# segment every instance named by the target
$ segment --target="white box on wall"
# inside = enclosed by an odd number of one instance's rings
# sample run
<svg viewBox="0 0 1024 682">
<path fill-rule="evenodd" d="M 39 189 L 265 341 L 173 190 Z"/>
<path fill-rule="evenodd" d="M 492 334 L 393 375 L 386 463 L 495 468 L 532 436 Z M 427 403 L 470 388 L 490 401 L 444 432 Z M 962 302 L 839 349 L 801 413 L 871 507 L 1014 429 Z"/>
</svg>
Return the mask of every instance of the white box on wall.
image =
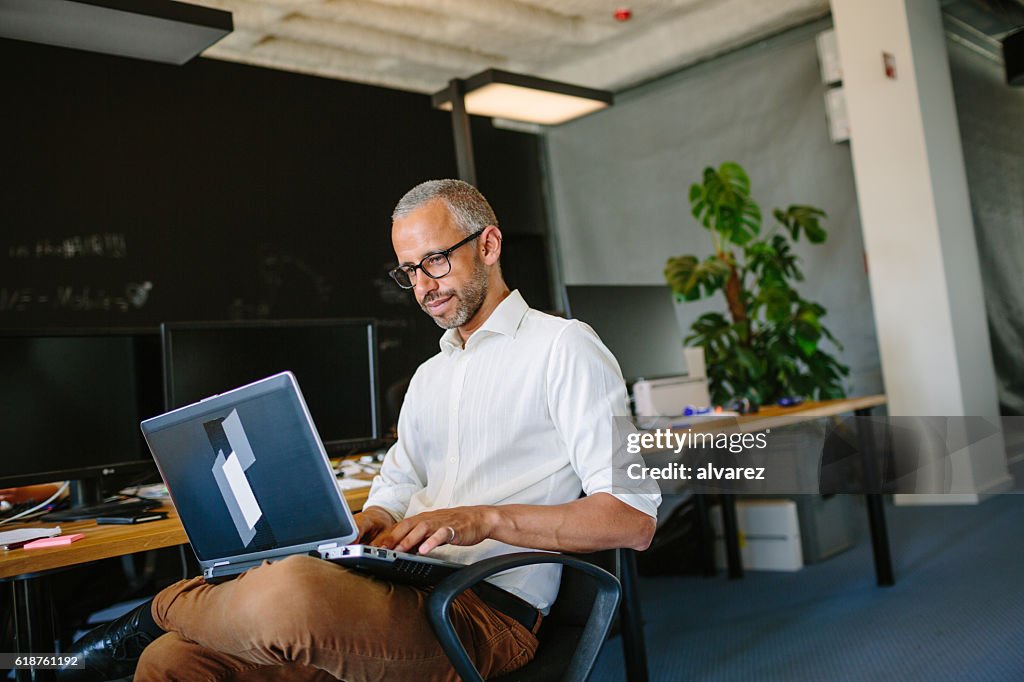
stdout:
<svg viewBox="0 0 1024 682">
<path fill-rule="evenodd" d="M 829 126 L 831 142 L 844 142 L 850 140 L 850 126 L 845 97 L 845 93 L 842 87 L 826 90 L 825 97 L 826 114 Z"/>
<path fill-rule="evenodd" d="M 816 39 L 822 82 L 827 85 L 840 82 L 842 78 L 842 71 L 835 29 L 829 29 L 818 34 Z"/>
<path fill-rule="evenodd" d="M 803 567 L 803 558 L 796 503 L 791 500 L 741 500 L 736 503 L 738 529 L 740 534 L 740 552 L 744 570 L 795 571 Z M 726 560 L 720 507 L 716 507 L 711 515 L 711 522 L 714 530 L 716 562 L 719 567 L 726 567 Z"/>
</svg>

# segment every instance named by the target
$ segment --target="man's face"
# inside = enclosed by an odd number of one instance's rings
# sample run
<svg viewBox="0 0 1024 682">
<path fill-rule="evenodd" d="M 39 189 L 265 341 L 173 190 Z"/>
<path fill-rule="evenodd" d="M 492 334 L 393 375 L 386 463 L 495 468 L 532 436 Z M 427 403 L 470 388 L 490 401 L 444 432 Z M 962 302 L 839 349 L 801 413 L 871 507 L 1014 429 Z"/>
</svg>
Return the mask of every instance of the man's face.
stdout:
<svg viewBox="0 0 1024 682">
<path fill-rule="evenodd" d="M 420 306 L 443 330 L 460 327 L 470 320 L 480 308 L 486 296 L 488 272 L 478 253 L 478 241 L 474 240 L 457 249 L 449 255 L 451 270 L 449 274 L 439 279 L 432 279 L 417 269 L 413 291 Z M 432 200 L 394 222 L 392 228 L 393 247 L 400 264 L 418 264 L 426 255 L 449 249 L 467 236 L 457 227 L 443 200 Z"/>
</svg>

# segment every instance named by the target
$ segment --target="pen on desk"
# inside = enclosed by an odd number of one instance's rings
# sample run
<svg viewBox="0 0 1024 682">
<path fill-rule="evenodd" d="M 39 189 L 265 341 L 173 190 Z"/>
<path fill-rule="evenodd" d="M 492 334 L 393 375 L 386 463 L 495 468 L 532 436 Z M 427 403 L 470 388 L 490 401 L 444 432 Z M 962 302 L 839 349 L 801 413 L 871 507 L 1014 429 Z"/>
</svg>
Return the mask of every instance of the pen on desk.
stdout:
<svg viewBox="0 0 1024 682">
<path fill-rule="evenodd" d="M 167 515 L 164 513 L 157 513 L 157 514 L 142 516 L 138 516 L 133 518 L 128 522 L 136 524 L 152 521 L 167 519 Z"/>
</svg>

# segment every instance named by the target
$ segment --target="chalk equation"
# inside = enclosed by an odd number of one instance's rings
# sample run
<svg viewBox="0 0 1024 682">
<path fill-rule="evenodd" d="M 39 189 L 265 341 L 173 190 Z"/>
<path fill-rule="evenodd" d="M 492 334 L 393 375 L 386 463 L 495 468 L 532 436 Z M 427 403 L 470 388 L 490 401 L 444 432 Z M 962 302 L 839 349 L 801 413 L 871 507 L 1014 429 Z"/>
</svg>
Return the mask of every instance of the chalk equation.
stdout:
<svg viewBox="0 0 1024 682">
<path fill-rule="evenodd" d="M 50 259 L 65 260 L 85 258 L 125 259 L 128 254 L 126 236 L 122 233 L 111 232 L 68 236 L 54 239 L 44 238 L 28 243 L 15 244 L 8 247 L 8 256 L 12 259 Z"/>
<path fill-rule="evenodd" d="M 51 309 L 82 312 L 101 311 L 126 312 L 145 307 L 154 285 L 149 281 L 127 283 L 121 291 L 108 291 L 104 289 L 87 286 L 77 286 L 59 285 L 47 290 L 30 287 L 0 287 L 0 313 L 23 312 L 47 308 Z"/>
</svg>

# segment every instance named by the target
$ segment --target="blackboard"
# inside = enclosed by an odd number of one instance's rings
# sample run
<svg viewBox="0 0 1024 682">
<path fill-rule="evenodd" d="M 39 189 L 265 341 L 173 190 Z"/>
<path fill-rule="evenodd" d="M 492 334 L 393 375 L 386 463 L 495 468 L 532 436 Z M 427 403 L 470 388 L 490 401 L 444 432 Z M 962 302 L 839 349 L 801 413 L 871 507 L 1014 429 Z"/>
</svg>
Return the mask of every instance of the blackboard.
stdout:
<svg viewBox="0 0 1024 682">
<path fill-rule="evenodd" d="M 406 294 L 396 289 L 384 273 L 393 263 L 389 230 L 391 208 L 405 190 L 425 179 L 456 174 L 449 115 L 431 109 L 428 96 L 200 58 L 178 67 L 0 39 L 0 79 L 5 91 L 0 124 L 4 137 L 0 175 L 0 329 L 95 327 L 155 328 L 163 321 L 271 318 L 370 317 L 382 320 L 382 342 L 396 360 L 381 363 L 385 375 L 401 374 L 435 351 L 439 332 Z M 494 129 L 486 119 L 473 121 L 482 190 L 491 197 L 508 237 L 508 271 L 522 273 L 519 285 L 535 307 L 550 307 L 545 219 L 538 144 L 534 136 Z"/>
</svg>

